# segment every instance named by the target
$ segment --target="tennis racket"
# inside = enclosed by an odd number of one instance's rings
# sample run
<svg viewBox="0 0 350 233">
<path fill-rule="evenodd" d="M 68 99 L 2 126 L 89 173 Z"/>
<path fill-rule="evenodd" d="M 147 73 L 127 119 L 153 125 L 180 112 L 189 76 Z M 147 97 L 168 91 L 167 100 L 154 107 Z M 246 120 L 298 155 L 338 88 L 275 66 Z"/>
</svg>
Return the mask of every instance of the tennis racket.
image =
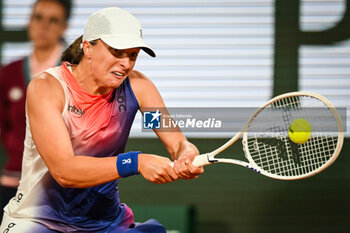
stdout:
<svg viewBox="0 0 350 233">
<path fill-rule="evenodd" d="M 193 164 L 197 166 L 205 166 L 214 163 L 229 163 L 243 166 L 248 168 L 268 177 L 284 180 L 293 180 L 306 178 L 314 175 L 322 171 L 332 164 L 337 158 L 341 150 L 344 138 L 341 118 L 333 105 L 324 97 L 318 94 L 309 92 L 293 92 L 280 95 L 270 100 L 262 106 L 254 113 L 241 130 L 232 138 L 219 148 L 209 153 L 199 155 L 193 160 Z M 290 139 L 288 134 L 289 126 L 296 119 L 304 119 L 308 121 L 312 129 L 310 137 L 307 141 L 301 144 L 295 143 Z M 243 149 L 246 158 L 248 162 L 235 159 L 223 158 L 216 158 L 217 155 L 229 147 L 242 137 Z"/>
</svg>

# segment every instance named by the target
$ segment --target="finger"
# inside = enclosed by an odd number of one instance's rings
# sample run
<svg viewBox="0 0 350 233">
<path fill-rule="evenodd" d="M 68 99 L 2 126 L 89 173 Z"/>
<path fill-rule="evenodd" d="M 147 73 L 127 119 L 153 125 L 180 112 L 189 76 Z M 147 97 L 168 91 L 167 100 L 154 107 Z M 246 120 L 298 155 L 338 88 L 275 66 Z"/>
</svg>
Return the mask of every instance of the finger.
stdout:
<svg viewBox="0 0 350 233">
<path fill-rule="evenodd" d="M 187 158 L 185 162 L 186 170 L 185 169 L 186 174 L 190 177 L 193 177 L 193 172 L 191 171 L 194 171 L 196 167 L 193 165 L 192 164 L 192 160 L 189 158 Z"/>
<path fill-rule="evenodd" d="M 180 169 L 181 171 L 179 163 L 176 159 L 173 164 L 173 168 L 177 175 L 179 175 Z"/>
<path fill-rule="evenodd" d="M 174 181 L 179 179 L 179 177 L 177 173 L 176 173 L 174 169 L 170 169 L 168 170 L 168 174 L 172 179 Z"/>
<path fill-rule="evenodd" d="M 179 179 L 179 177 L 176 171 L 177 168 L 176 167 L 178 166 L 176 162 L 177 161 L 173 162 L 175 163 L 171 162 L 168 167 L 167 172 L 169 175 L 173 180 L 173 181 Z"/>
<path fill-rule="evenodd" d="M 193 173 L 197 173 L 198 174 L 199 173 L 200 174 L 204 173 L 204 168 L 202 167 L 198 167 L 194 165 L 191 164 L 190 167 L 191 172 Z"/>
<path fill-rule="evenodd" d="M 191 163 L 188 167 L 190 172 L 192 175 L 192 176 L 194 175 L 198 175 L 204 173 L 204 169 L 203 167 L 199 167 L 195 166 L 192 164 Z"/>
<path fill-rule="evenodd" d="M 176 160 L 174 163 L 174 169 L 177 175 L 181 177 L 182 179 L 184 175 L 185 177 L 185 175 L 182 168 L 181 161 L 182 160 Z"/>
<path fill-rule="evenodd" d="M 167 182 L 173 182 L 173 181 L 178 179 L 178 177 L 174 170 L 170 165 L 169 163 L 168 167 L 164 168 L 164 169 L 159 175 L 159 177 L 161 177 Z"/>
<path fill-rule="evenodd" d="M 163 177 L 158 175 L 158 177 L 157 175 L 154 179 L 154 183 L 161 184 L 169 182 Z"/>
<path fill-rule="evenodd" d="M 180 173 L 179 173 L 181 176 L 181 178 L 190 178 L 191 175 L 186 164 L 186 161 L 184 160 L 180 162 Z"/>
</svg>

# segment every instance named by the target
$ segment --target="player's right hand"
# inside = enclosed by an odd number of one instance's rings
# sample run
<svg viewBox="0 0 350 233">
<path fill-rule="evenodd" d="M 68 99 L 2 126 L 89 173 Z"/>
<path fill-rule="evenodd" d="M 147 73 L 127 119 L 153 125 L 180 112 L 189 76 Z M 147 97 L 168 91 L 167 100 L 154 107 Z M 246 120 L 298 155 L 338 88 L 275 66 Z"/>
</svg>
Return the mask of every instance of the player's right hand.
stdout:
<svg viewBox="0 0 350 233">
<path fill-rule="evenodd" d="M 143 177 L 151 182 L 159 184 L 165 183 L 172 182 L 178 179 L 179 179 L 179 177 L 176 173 L 171 165 L 171 161 L 168 158 L 151 154 L 139 154 L 138 161 L 138 168 L 140 173 Z"/>
</svg>

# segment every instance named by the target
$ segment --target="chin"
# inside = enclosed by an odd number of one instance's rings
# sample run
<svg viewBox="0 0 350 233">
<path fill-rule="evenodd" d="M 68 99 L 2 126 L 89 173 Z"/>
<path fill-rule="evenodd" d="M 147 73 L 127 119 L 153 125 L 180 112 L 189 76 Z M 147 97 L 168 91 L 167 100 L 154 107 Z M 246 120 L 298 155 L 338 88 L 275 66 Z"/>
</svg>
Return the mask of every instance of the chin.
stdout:
<svg viewBox="0 0 350 233">
<path fill-rule="evenodd" d="M 117 79 L 113 78 L 115 79 L 109 80 L 108 85 L 109 86 L 113 88 L 117 88 L 118 87 L 124 82 L 125 78 L 121 79 Z"/>
<path fill-rule="evenodd" d="M 123 82 L 124 81 L 121 81 L 117 82 L 109 83 L 109 85 L 106 85 L 110 88 L 113 88 L 114 89 L 119 87 Z"/>
</svg>

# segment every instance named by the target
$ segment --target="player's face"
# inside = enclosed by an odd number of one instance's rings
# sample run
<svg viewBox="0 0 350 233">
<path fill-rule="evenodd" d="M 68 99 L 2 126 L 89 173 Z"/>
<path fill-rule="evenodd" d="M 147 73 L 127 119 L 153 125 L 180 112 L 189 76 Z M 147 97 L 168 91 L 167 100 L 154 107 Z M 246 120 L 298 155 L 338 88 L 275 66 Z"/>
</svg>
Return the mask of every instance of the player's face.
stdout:
<svg viewBox="0 0 350 233">
<path fill-rule="evenodd" d="M 96 45 L 90 47 L 92 52 L 91 57 L 91 69 L 93 73 L 94 78 L 97 79 L 101 86 L 109 88 L 115 88 L 121 85 L 121 84 L 127 77 L 134 67 L 140 50 L 140 48 L 134 48 L 118 50 L 114 49 L 106 44 L 102 40 L 98 40 Z"/>
<path fill-rule="evenodd" d="M 60 4 L 53 1 L 41 1 L 35 5 L 28 27 L 29 37 L 33 41 L 34 47 L 42 49 L 49 48 L 57 45 L 62 37 L 66 29 L 67 25 L 65 18 L 65 9 Z"/>
</svg>

